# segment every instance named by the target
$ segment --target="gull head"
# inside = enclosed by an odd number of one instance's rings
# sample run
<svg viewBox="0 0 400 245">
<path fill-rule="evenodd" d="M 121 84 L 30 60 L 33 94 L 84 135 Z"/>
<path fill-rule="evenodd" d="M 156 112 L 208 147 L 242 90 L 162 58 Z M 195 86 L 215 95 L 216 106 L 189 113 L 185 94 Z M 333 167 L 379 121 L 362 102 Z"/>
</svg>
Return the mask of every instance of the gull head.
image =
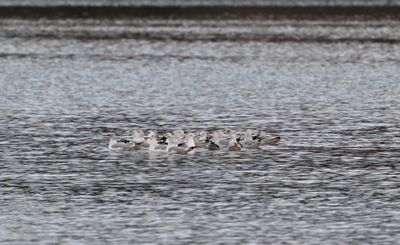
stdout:
<svg viewBox="0 0 400 245">
<path fill-rule="evenodd" d="M 145 136 L 143 131 L 142 130 L 138 130 L 137 132 L 139 137 L 141 138 L 145 138 L 143 137 Z"/>
<path fill-rule="evenodd" d="M 113 133 L 110 138 L 108 147 L 109 147 L 110 150 L 112 148 L 112 144 L 113 145 L 117 143 L 117 141 L 115 133 Z"/>
<path fill-rule="evenodd" d="M 201 131 L 197 133 L 195 137 L 199 140 L 201 141 L 205 141 L 207 138 L 207 132 L 203 131 Z"/>
<path fill-rule="evenodd" d="M 189 147 L 193 147 L 195 146 L 194 137 L 195 135 L 192 133 L 188 133 L 190 134 L 187 134 L 185 139 L 186 143 Z"/>
<path fill-rule="evenodd" d="M 149 139 L 153 137 L 154 136 L 155 138 L 156 134 L 154 131 L 150 130 L 148 133 L 147 138 L 149 138 Z"/>
<path fill-rule="evenodd" d="M 178 142 L 181 140 L 178 138 L 176 138 L 176 136 L 171 134 L 169 136 L 168 134 L 166 141 L 167 145 L 167 149 L 170 149 L 172 147 L 176 147 L 178 146 Z"/>
<path fill-rule="evenodd" d="M 173 135 L 177 138 L 181 139 L 184 138 L 185 133 L 184 132 L 183 130 L 175 130 L 174 132 L 173 130 Z"/>
<path fill-rule="evenodd" d="M 252 133 L 253 133 L 251 129 L 247 129 L 245 132 L 245 137 L 244 135 L 245 139 L 246 140 L 252 140 Z"/>
<path fill-rule="evenodd" d="M 231 139 L 235 139 L 236 142 L 236 132 L 233 130 L 229 130 L 228 133 L 228 137 Z"/>
</svg>

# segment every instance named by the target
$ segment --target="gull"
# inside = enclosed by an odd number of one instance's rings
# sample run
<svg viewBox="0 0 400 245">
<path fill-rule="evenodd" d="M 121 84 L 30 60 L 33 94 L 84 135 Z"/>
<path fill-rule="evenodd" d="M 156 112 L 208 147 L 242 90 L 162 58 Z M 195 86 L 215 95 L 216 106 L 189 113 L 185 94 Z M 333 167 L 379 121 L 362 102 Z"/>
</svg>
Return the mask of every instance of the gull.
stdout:
<svg viewBox="0 0 400 245">
<path fill-rule="evenodd" d="M 195 136 L 195 140 L 202 141 L 208 140 L 207 139 L 207 132 L 205 131 L 200 131 L 196 133 Z"/>
<path fill-rule="evenodd" d="M 192 133 L 188 133 L 185 138 L 185 144 L 183 145 L 177 143 L 179 139 L 173 136 L 172 136 L 167 139 L 167 147 L 166 151 L 169 152 L 174 152 L 180 154 L 192 154 L 194 153 L 196 148 L 197 148 L 194 141 L 194 134 Z"/>
<path fill-rule="evenodd" d="M 219 131 L 214 131 L 213 134 L 212 139 L 209 140 L 208 149 L 209 150 L 220 150 L 222 147 L 223 146 L 219 143 L 223 134 L 220 134 L 223 132 Z"/>
<path fill-rule="evenodd" d="M 237 141 L 236 132 L 232 130 L 228 130 L 229 139 L 228 150 L 231 151 L 240 151 L 242 147 Z"/>
<path fill-rule="evenodd" d="M 167 148 L 167 152 L 172 152 L 180 154 L 192 154 L 194 153 L 196 148 L 197 148 L 196 146 L 186 147 L 178 147 L 172 146 Z"/>
<path fill-rule="evenodd" d="M 221 147 L 228 146 L 229 142 L 229 139 L 227 139 L 225 134 L 220 130 L 218 130 L 213 132 L 212 142 L 220 146 Z"/>
<path fill-rule="evenodd" d="M 109 147 L 108 145 L 109 150 L 110 150 L 118 152 L 125 151 L 130 151 L 135 149 L 135 143 L 125 143 L 117 142 L 116 135 L 114 134 L 112 134 L 111 138 L 110 136 Z"/>
<path fill-rule="evenodd" d="M 135 130 L 133 133 L 133 142 L 138 145 L 146 144 L 147 141 L 146 141 L 144 133 L 142 130 Z"/>
<path fill-rule="evenodd" d="M 282 137 L 278 136 L 272 138 L 268 138 L 265 131 L 259 131 L 257 135 L 252 137 L 254 138 L 252 139 L 261 139 L 261 145 L 267 145 L 274 146 L 279 144 L 281 138 Z"/>
<path fill-rule="evenodd" d="M 245 132 L 243 141 L 239 142 L 244 148 L 258 148 L 260 147 L 262 142 L 261 139 L 262 138 L 257 138 L 253 139 L 252 131 L 251 129 L 247 129 Z"/>
<path fill-rule="evenodd" d="M 194 139 L 195 135 L 193 133 L 189 133 L 187 134 L 186 134 L 184 142 L 181 142 L 176 146 L 181 147 L 187 147 L 196 146 Z M 178 138 L 175 138 L 175 139 L 179 141 Z"/>
<path fill-rule="evenodd" d="M 220 146 L 212 141 L 211 140 L 208 146 L 208 150 L 219 150 L 222 148 Z"/>
<path fill-rule="evenodd" d="M 162 145 L 166 145 L 167 144 L 167 140 L 168 138 L 174 136 L 169 132 L 168 132 L 165 134 L 158 140 L 158 144 Z"/>
<path fill-rule="evenodd" d="M 276 136 L 278 137 L 274 137 L 270 139 L 266 140 L 261 143 L 264 145 L 269 145 L 273 146 L 278 145 L 281 138 L 280 136 Z"/>
<path fill-rule="evenodd" d="M 206 131 L 201 131 L 196 133 L 194 138 L 196 146 L 199 147 L 203 147 L 207 146 L 207 143 L 209 143 L 210 139 L 208 136 Z"/>
<path fill-rule="evenodd" d="M 239 145 L 239 147 L 241 146 L 237 143 L 236 136 L 236 132 L 233 130 L 227 129 L 228 136 L 225 135 L 223 131 L 219 130 L 213 132 L 213 136 L 208 147 L 209 150 L 218 150 L 224 148 L 229 148 L 232 146 Z M 233 140 L 234 138 L 234 142 Z"/>
<path fill-rule="evenodd" d="M 164 145 L 159 145 L 157 141 L 157 137 L 155 133 L 151 131 L 151 134 L 150 132 L 148 141 L 149 147 L 149 151 L 154 152 L 165 152 L 166 146 Z"/>
<path fill-rule="evenodd" d="M 180 129 L 181 130 L 174 130 L 172 133 L 174 136 L 175 137 L 180 140 L 184 138 L 185 136 L 185 135 L 184 131 Z"/>
<path fill-rule="evenodd" d="M 167 136 L 166 143 L 167 147 L 178 147 L 178 146 L 180 139 L 177 137 L 171 134 L 167 134 Z"/>
</svg>

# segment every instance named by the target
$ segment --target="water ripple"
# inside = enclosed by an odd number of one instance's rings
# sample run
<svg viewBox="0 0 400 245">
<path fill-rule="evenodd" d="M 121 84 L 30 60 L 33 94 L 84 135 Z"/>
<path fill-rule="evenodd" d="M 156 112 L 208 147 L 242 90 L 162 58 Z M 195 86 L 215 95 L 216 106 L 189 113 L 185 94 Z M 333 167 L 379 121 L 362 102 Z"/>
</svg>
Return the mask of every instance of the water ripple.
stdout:
<svg viewBox="0 0 400 245">
<path fill-rule="evenodd" d="M 264 21 L 209 21 L 203 23 L 189 20 L 133 22 L 128 20 L 112 23 L 87 20 L 58 21 L 44 20 L 33 21 L 1 20 L 0 75 L 0 139 L 0 205 L 1 209 L 0 242 L 8 244 L 36 243 L 104 243 L 121 244 L 144 243 L 235 243 L 280 244 L 284 243 L 329 244 L 365 243 L 396 244 L 400 230 L 398 158 L 400 160 L 399 99 L 400 88 L 397 78 L 399 46 L 395 43 L 382 41 L 366 42 L 340 41 L 342 37 L 366 40 L 370 38 L 398 39 L 398 22 L 375 22 L 364 30 L 365 23 Z M 198 151 L 195 155 L 153 154 L 143 150 L 127 153 L 109 153 L 107 146 L 110 133 L 128 137 L 134 129 L 165 131 L 181 128 L 187 131 L 222 129 L 226 127 L 242 130 L 249 128 L 266 130 L 271 136 L 280 135 L 282 139 L 280 146 L 237 152 L 220 152 Z M 280 42 L 252 39 L 258 35 L 278 35 L 277 33 L 294 36 L 328 34 L 330 42 Z M 137 32 L 146 38 L 120 38 L 119 33 L 130 35 Z M 163 36 L 162 40 L 147 39 L 146 34 Z M 186 40 L 174 41 L 173 35 L 184 35 Z M 216 33 L 223 36 L 211 41 L 207 38 Z M 76 37 L 87 34 L 90 38 L 84 41 Z"/>
</svg>

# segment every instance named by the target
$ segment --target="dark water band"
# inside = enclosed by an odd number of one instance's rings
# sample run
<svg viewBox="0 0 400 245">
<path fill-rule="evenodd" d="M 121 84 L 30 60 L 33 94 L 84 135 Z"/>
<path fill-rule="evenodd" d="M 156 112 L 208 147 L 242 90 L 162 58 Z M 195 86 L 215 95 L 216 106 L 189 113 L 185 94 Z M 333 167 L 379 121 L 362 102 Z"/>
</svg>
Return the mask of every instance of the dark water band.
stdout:
<svg viewBox="0 0 400 245">
<path fill-rule="evenodd" d="M 213 19 L 250 19 L 254 18 L 267 19 L 400 19 L 400 6 L 235 6 L 192 6 L 184 7 L 168 6 L 164 7 L 146 6 L 137 7 L 131 6 L 124 7 L 120 6 L 47 6 L 43 7 L 37 6 L 6 6 L 0 8 L 0 18 L 25 18 L 29 19 L 46 18 L 54 19 L 73 18 L 103 18 L 107 19 L 118 18 L 162 18 Z"/>
</svg>

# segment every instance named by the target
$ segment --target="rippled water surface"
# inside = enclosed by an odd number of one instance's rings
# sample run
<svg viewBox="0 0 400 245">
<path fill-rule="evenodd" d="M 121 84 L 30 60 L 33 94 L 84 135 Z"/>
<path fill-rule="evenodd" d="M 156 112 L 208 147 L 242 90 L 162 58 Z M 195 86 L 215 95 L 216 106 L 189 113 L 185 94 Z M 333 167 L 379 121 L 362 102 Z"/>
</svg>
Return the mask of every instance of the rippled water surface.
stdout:
<svg viewBox="0 0 400 245">
<path fill-rule="evenodd" d="M 0 221 L 0 242 L 7 244 L 39 243 L 94 244 L 123 244 L 146 243 L 179 244 L 203 243 L 308 244 L 395 244 L 400 238 L 400 186 L 399 182 L 400 138 L 400 91 L 399 70 L 400 48 L 399 23 L 391 21 L 328 21 L 206 20 L 202 21 L 138 19 L 134 20 L 24 20 L 2 19 L 0 23 Z M 144 150 L 125 154 L 108 152 L 107 147 L 110 134 L 129 135 L 136 129 L 166 131 L 181 128 L 187 131 L 222 129 L 228 127 L 241 131 L 250 128 L 267 130 L 271 136 L 279 135 L 283 138 L 279 146 L 237 153 L 200 151 L 191 156 L 151 154 Z"/>
<path fill-rule="evenodd" d="M 110 5 L 137 6 L 181 6 L 183 5 L 188 6 L 197 6 L 201 5 L 206 6 L 213 6 L 217 5 L 230 6 L 250 5 L 255 6 L 282 5 L 360 5 L 400 5 L 400 0 L 388 0 L 384 1 L 380 0 L 0 0 L 0 6 L 30 6 L 34 5 L 39 6 L 70 5 L 95 5 L 99 6 Z"/>
</svg>

